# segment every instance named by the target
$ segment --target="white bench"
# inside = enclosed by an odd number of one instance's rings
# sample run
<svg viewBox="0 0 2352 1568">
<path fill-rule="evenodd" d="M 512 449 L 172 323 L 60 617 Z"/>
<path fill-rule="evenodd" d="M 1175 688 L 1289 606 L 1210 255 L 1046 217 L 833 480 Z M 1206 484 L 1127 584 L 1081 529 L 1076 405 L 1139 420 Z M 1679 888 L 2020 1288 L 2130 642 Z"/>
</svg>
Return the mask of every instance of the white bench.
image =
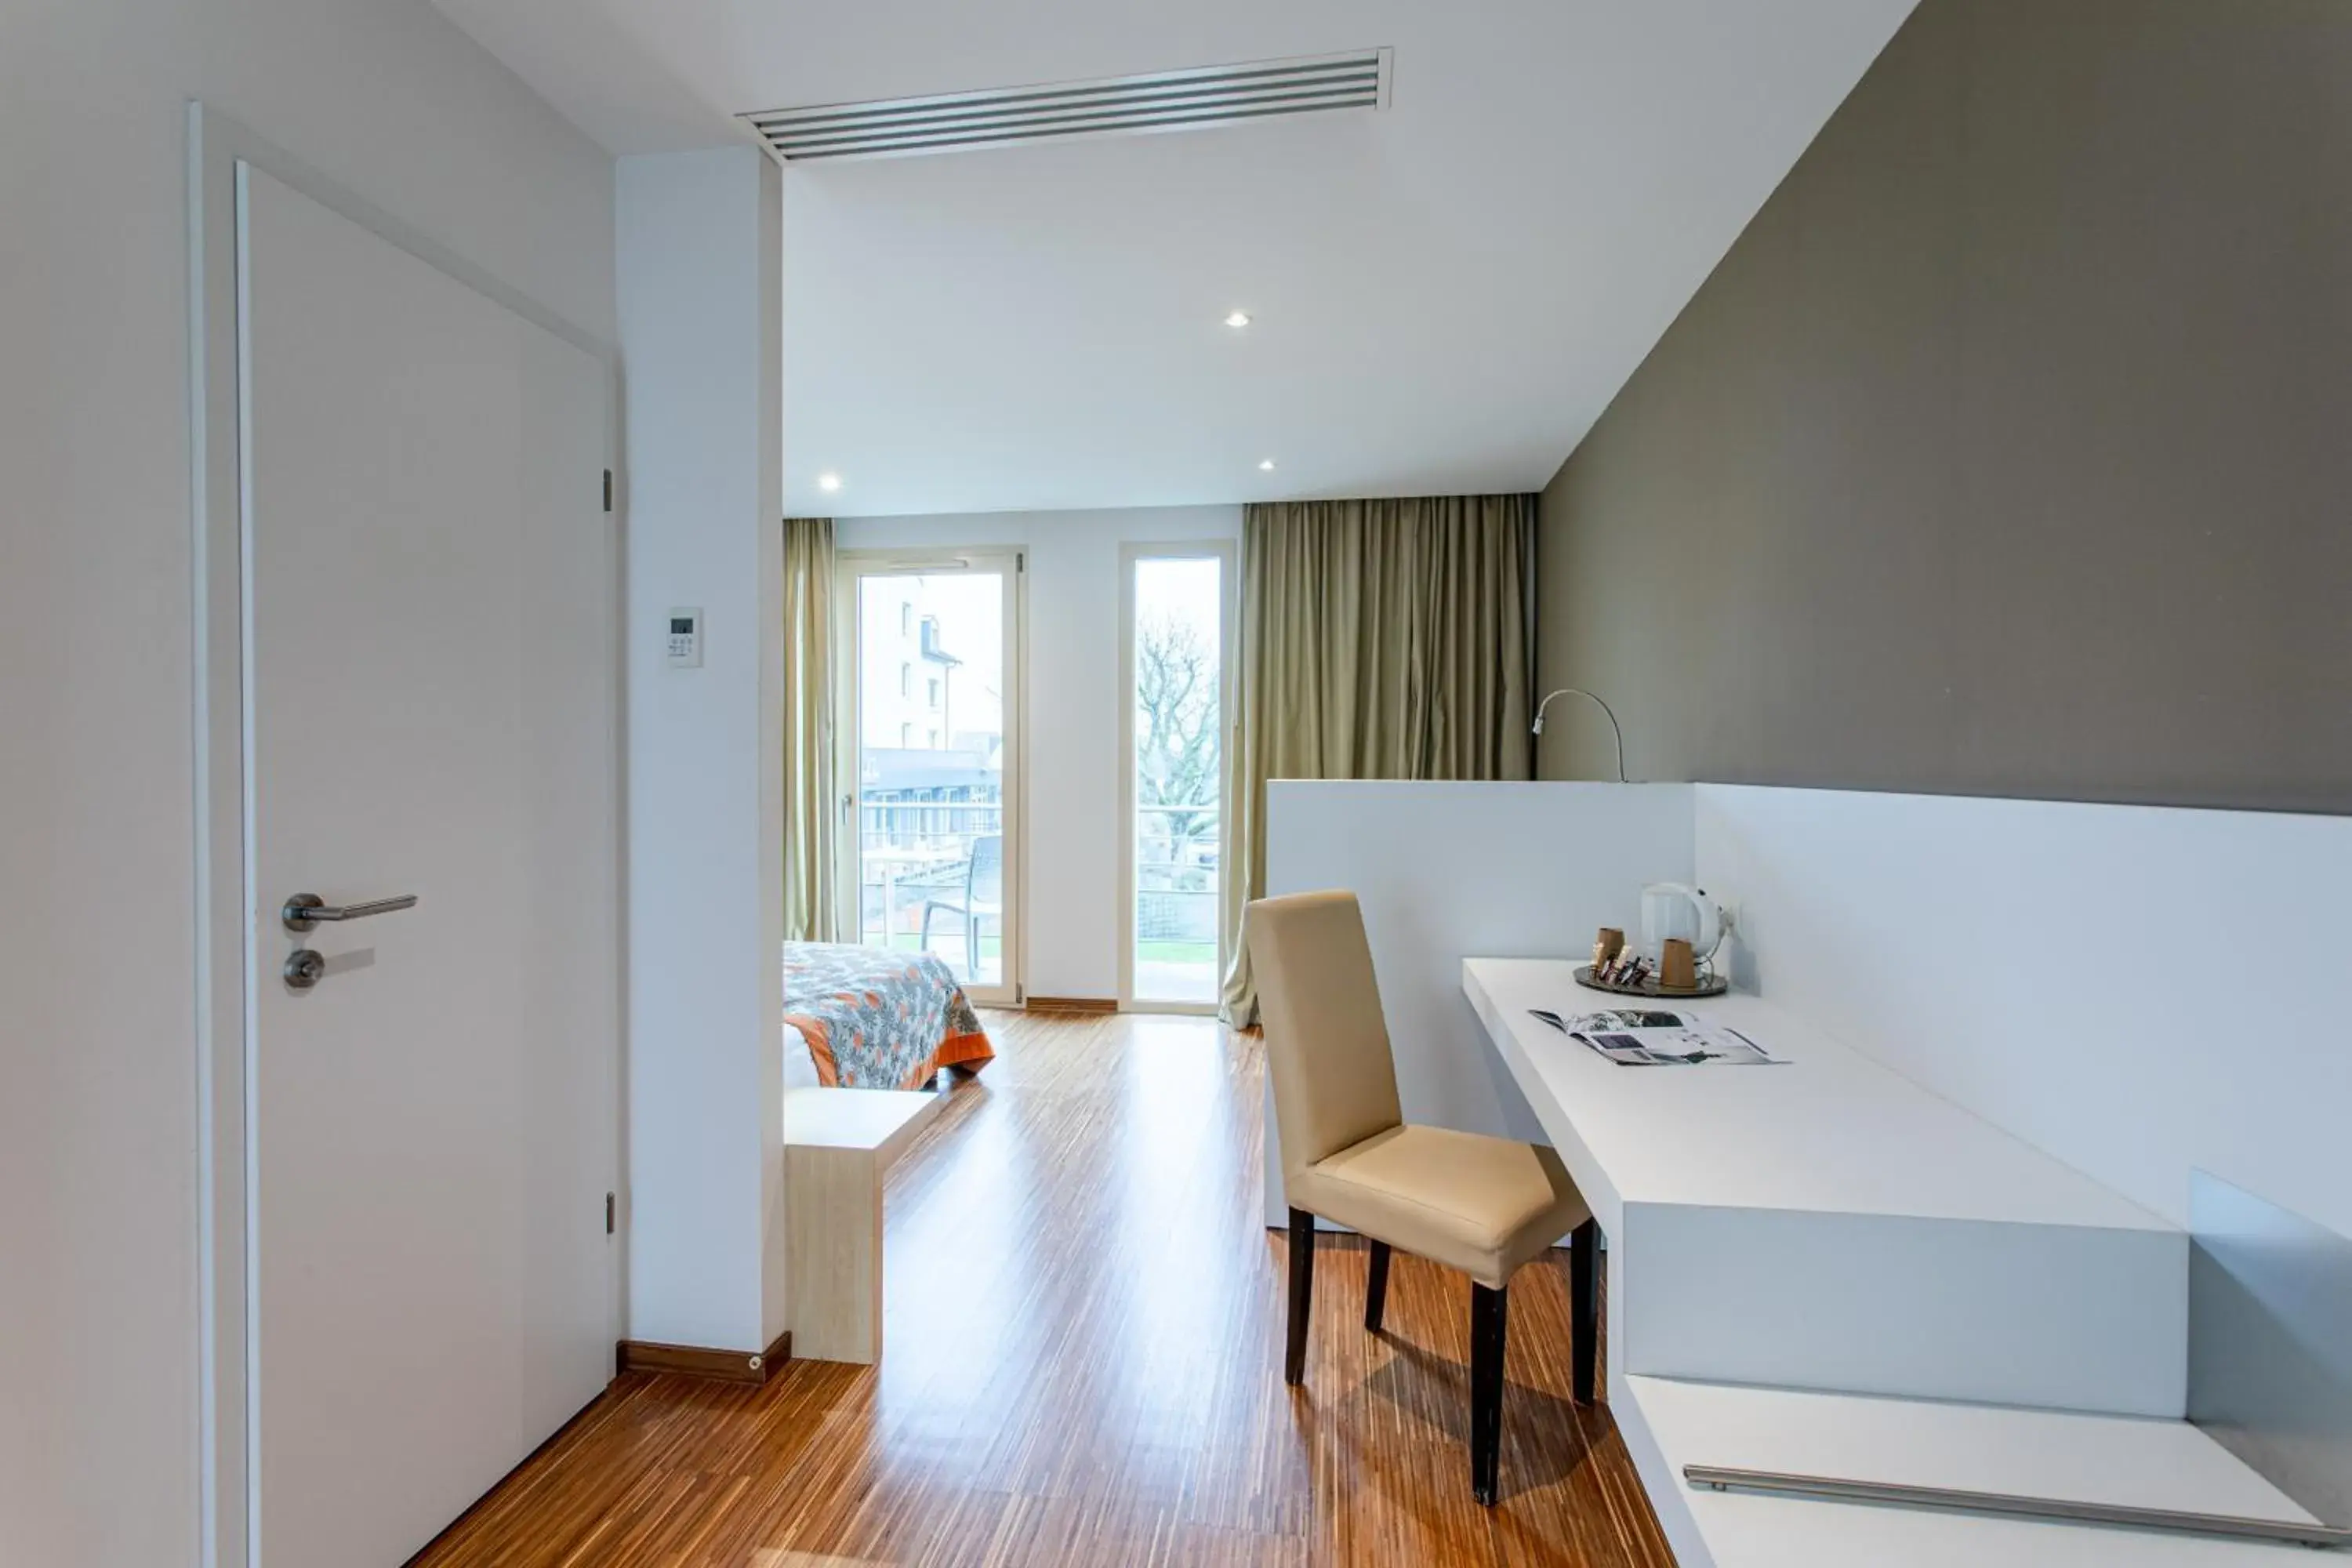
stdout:
<svg viewBox="0 0 2352 1568">
<path fill-rule="evenodd" d="M 945 1097 L 938 1093 L 835 1088 L 789 1089 L 783 1098 L 787 1264 L 794 1357 L 871 1364 L 881 1351 L 883 1269 L 882 1184 L 887 1168 L 938 1111 Z"/>
</svg>

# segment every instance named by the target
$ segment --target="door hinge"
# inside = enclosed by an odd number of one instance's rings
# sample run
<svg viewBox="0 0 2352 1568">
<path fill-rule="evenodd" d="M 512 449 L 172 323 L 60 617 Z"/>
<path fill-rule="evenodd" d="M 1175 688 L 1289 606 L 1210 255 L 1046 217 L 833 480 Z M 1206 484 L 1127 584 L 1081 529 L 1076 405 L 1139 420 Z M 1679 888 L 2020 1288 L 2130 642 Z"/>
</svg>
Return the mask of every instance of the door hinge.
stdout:
<svg viewBox="0 0 2352 1568">
<path fill-rule="evenodd" d="M 603 510 L 608 514 L 614 510 L 614 475 L 611 469 L 607 468 L 603 471 Z"/>
<path fill-rule="evenodd" d="M 605 1233 L 609 1236 L 615 1234 L 616 1223 L 616 1194 L 609 1191 L 604 1196 L 604 1224 Z"/>
</svg>

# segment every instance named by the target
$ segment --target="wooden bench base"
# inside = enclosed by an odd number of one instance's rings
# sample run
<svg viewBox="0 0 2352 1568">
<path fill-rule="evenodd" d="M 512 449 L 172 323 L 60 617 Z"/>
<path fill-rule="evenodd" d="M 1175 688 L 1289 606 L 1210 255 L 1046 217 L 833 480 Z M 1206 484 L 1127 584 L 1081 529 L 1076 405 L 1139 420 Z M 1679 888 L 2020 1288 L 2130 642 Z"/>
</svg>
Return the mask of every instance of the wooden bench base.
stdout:
<svg viewBox="0 0 2352 1568">
<path fill-rule="evenodd" d="M 869 1364 L 880 1355 L 883 1315 L 883 1178 L 889 1165 L 940 1109 L 943 1096 L 930 1092 L 815 1088 L 792 1090 L 784 1096 L 786 1249 L 793 1354 L 800 1358 Z"/>
</svg>

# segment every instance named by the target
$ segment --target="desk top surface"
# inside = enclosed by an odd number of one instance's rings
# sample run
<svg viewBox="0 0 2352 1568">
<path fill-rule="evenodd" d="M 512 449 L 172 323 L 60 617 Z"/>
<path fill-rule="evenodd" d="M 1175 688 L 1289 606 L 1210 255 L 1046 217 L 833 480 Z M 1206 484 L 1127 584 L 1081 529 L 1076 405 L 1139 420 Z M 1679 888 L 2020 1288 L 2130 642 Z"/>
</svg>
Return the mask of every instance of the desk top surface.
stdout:
<svg viewBox="0 0 2352 1568">
<path fill-rule="evenodd" d="M 1998 1128 L 1754 996 L 1737 993 L 1690 1002 L 1685 1010 L 1748 1035 L 1786 1064 L 1751 1067 L 1623 1067 L 1609 1061 L 1528 1014 L 1538 1006 L 1567 1016 L 1618 1005 L 1617 999 L 1574 984 L 1571 961 L 1467 958 L 1463 964 L 1463 988 L 1582 1186 L 1599 1178 L 1608 1201 L 1780 1209 L 2161 1231 L 2176 1227 Z"/>
</svg>

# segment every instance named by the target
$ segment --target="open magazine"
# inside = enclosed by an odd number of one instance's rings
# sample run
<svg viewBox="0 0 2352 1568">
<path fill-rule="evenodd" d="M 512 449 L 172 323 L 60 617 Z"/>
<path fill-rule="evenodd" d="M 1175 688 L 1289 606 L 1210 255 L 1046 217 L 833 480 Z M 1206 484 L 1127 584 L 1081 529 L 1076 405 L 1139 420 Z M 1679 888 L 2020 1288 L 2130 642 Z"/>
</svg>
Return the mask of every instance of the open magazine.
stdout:
<svg viewBox="0 0 2352 1568">
<path fill-rule="evenodd" d="M 1650 1008 L 1616 1008 L 1564 1016 L 1541 1009 L 1532 1010 L 1533 1016 L 1614 1063 L 1634 1066 L 1776 1065 L 1781 1061 L 1738 1030 L 1706 1024 L 1696 1012 Z"/>
</svg>

